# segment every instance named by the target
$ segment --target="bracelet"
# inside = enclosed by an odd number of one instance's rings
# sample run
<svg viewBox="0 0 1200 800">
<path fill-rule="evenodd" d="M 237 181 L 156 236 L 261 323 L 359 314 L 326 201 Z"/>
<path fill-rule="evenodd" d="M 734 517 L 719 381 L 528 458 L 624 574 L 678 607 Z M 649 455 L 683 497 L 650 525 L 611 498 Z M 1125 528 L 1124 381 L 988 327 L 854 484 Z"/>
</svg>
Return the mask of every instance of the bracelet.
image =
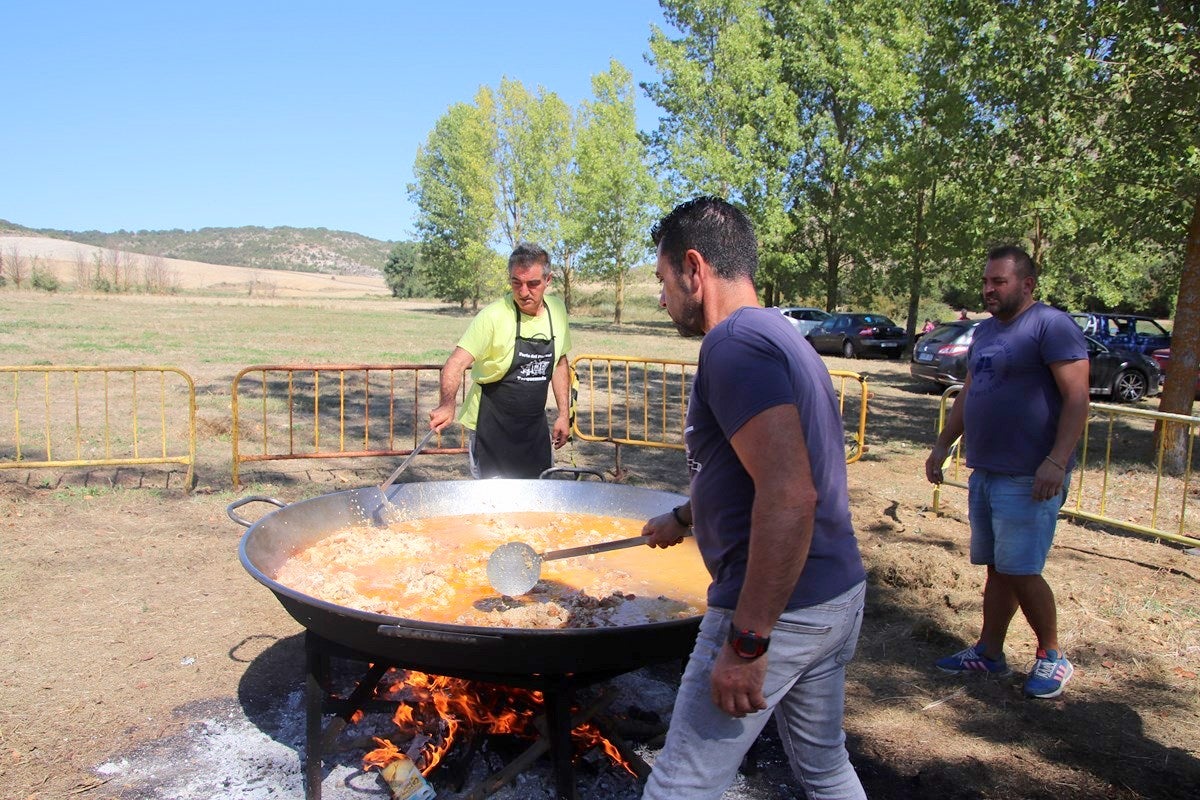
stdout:
<svg viewBox="0 0 1200 800">
<path fill-rule="evenodd" d="M 688 528 L 692 527 L 690 523 L 685 522 L 679 512 L 679 511 L 682 506 L 676 506 L 671 509 L 671 513 L 675 520 L 681 527 Z"/>
<path fill-rule="evenodd" d="M 1047 461 L 1065 473 L 1066 471 L 1066 467 L 1056 461 L 1048 455 L 1047 455 L 1044 460 Z"/>
</svg>

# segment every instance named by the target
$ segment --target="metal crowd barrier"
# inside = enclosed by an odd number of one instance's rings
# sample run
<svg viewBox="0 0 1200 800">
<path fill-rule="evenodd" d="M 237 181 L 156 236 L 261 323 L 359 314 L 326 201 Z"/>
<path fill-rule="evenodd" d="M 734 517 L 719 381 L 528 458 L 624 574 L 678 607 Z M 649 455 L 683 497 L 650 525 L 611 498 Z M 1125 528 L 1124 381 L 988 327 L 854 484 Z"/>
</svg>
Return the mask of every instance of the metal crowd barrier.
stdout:
<svg viewBox="0 0 1200 800">
<path fill-rule="evenodd" d="M 571 362 L 579 387 L 573 433 L 584 441 L 609 442 L 615 445 L 618 475 L 621 470 L 620 448 L 625 445 L 683 449 L 686 406 L 697 362 L 584 353 Z M 831 370 L 839 396 L 839 406 L 845 418 L 849 407 L 856 425 L 847 425 L 847 464 L 857 461 L 867 449 L 865 444 L 868 392 L 866 379 L 857 373 Z M 850 381 L 859 382 L 860 393 L 857 398 L 850 396 L 847 389 Z"/>
<path fill-rule="evenodd" d="M 427 414 L 440 402 L 440 365 L 321 364 L 317 365 L 254 365 L 241 370 L 232 380 L 232 475 L 234 487 L 240 486 L 241 464 L 285 460 L 402 456 L 411 453 L 428 424 Z M 458 445 L 444 447 L 442 433 L 437 436 L 436 445 L 424 448 L 423 454 L 466 453 L 466 431 L 457 427 Z M 464 380 L 462 392 L 464 396 L 470 381 Z"/>
<path fill-rule="evenodd" d="M 3 386 L 0 390 L 9 396 L 11 407 L 0 413 L 0 469 L 17 469 L 178 464 L 186 467 L 184 489 L 189 492 L 193 484 L 196 447 L 196 406 L 194 381 L 189 374 L 171 366 L 0 366 Z"/>
<path fill-rule="evenodd" d="M 1170 414 L 1132 406 L 1092 403 L 1081 442 L 1068 499 L 1060 513 L 1067 517 L 1094 522 L 1192 547 L 1200 547 L 1197 522 L 1188 518 L 1189 499 L 1193 491 L 1194 444 L 1200 425 L 1200 417 Z M 943 484 L 934 487 L 932 508 L 938 513 L 943 485 L 966 489 L 967 471 L 960 442 L 954 444 Z M 1168 462 L 1166 438 L 1160 432 L 1169 425 L 1185 427 L 1185 457 L 1181 474 L 1174 474 Z M 953 386 L 944 391 L 939 409 L 937 432 L 943 429 L 949 406 L 962 387 Z"/>
</svg>

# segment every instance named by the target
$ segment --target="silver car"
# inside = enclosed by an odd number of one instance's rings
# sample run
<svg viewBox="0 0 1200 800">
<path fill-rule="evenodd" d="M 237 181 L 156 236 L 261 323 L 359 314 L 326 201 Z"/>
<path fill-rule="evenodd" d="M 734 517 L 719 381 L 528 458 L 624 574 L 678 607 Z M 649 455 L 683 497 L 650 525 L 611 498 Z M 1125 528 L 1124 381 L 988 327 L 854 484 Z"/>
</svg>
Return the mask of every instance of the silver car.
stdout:
<svg viewBox="0 0 1200 800">
<path fill-rule="evenodd" d="M 809 307 L 778 307 L 778 309 L 801 334 L 805 335 L 823 321 L 831 316 L 829 313 L 817 308 Z"/>
</svg>

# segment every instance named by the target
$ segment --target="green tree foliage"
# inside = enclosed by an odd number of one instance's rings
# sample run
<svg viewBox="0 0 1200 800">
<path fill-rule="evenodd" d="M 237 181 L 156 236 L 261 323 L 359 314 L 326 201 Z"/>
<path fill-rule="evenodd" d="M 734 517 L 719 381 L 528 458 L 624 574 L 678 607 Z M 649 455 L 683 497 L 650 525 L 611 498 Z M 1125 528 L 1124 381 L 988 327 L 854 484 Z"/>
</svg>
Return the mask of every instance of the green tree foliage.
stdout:
<svg viewBox="0 0 1200 800">
<path fill-rule="evenodd" d="M 632 76 L 620 63 L 611 60 L 609 70 L 592 78 L 594 100 L 584 103 L 577 138 L 579 216 L 585 225 L 581 235 L 583 246 L 581 266 L 586 273 L 612 283 L 615 303 L 614 323 L 621 324 L 625 283 L 631 268 L 648 255 L 648 231 L 657 207 L 658 189 L 647 167 L 646 149 L 637 131 Z"/>
<path fill-rule="evenodd" d="M 1099 205 L 1114 245 L 1156 243 L 1180 266 L 1172 342 L 1171 368 L 1159 408 L 1172 413 L 1191 414 L 1193 406 L 1195 376 L 1200 355 L 1200 4 L 1186 0 L 1163 0 L 1157 3 L 1097 3 L 1094 18 L 1095 55 L 1087 67 L 1096 75 L 1100 90 L 1088 95 L 1091 106 L 1084 105 L 1086 121 L 1093 121 L 1096 138 L 1098 188 L 1109 190 Z M 1167 432 L 1167 457 L 1172 467 L 1181 472 L 1187 460 L 1186 430 L 1177 425 Z"/>
<path fill-rule="evenodd" d="M 939 1 L 916 0 L 903 4 L 874 1 L 854 5 L 860 39 L 858 50 L 867 54 L 872 66 L 860 70 L 871 78 L 863 83 L 863 96 L 873 110 L 875 131 L 869 141 L 879 149 L 861 168 L 854 225 L 848 227 L 870 262 L 857 271 L 866 274 L 876 294 L 905 297 L 908 334 L 912 335 L 920 318 L 920 303 L 938 274 L 961 274 L 964 264 L 970 264 L 971 294 L 976 297 L 977 259 L 963 259 L 983 233 L 979 227 L 984 210 L 970 166 L 979 141 L 984 140 L 986 123 L 971 97 L 966 73 L 959 65 L 964 60 L 963 46 Z"/>
<path fill-rule="evenodd" d="M 664 1 L 664 13 L 677 37 L 656 26 L 651 35 L 650 49 L 660 80 L 645 89 L 666 114 L 650 138 L 657 165 L 681 195 L 717 194 L 740 204 L 755 224 L 762 250 L 759 280 L 769 303 L 797 293 L 804 287 L 796 280 L 795 259 L 786 244 L 794 226 L 788 214 L 793 202 L 791 158 L 800 148 L 794 112 L 795 98 L 782 78 L 782 55 L 763 12 L 749 0 L 701 0 L 697 2 Z"/>
<path fill-rule="evenodd" d="M 455 104 L 439 119 L 423 146 L 419 148 L 414 169 L 417 181 L 408 188 L 417 210 L 416 228 L 420 239 L 421 277 L 439 297 L 478 309 L 480 300 L 502 287 L 503 265 L 489 243 L 496 224 L 496 205 L 494 197 L 496 134 L 492 123 L 493 103 L 491 92 L 484 87 L 477 93 L 474 104 Z"/>
<path fill-rule="evenodd" d="M 420 259 L 420 245 L 415 242 L 399 242 L 392 249 L 383 270 L 386 283 L 393 297 L 404 298 L 424 296 L 428 290 L 422 279 L 419 263 Z"/>
<path fill-rule="evenodd" d="M 497 198 L 502 237 L 510 248 L 523 240 L 536 242 L 548 251 L 567 307 L 571 307 L 571 291 L 575 257 L 579 247 L 578 220 L 575 195 L 574 129 L 571 109 L 556 94 L 540 89 L 534 96 L 519 82 L 504 78 L 501 83 L 495 117 L 497 136 Z"/>
</svg>

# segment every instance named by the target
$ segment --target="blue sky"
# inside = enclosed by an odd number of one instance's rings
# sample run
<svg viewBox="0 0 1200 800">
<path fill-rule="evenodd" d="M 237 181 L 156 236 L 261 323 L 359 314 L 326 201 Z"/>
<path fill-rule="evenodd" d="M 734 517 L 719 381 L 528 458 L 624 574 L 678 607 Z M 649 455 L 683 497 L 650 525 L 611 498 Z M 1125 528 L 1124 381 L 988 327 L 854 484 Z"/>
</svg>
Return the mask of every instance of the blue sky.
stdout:
<svg viewBox="0 0 1200 800">
<path fill-rule="evenodd" d="M 470 102 L 479 85 L 497 86 L 503 76 L 555 92 L 574 108 L 591 96 L 590 79 L 616 58 L 641 82 L 656 80 L 656 71 L 645 62 L 651 24 L 664 25 L 656 0 L 611 0 L 607 3 L 537 0 L 504 3 L 469 0 L 298 2 L 255 0 L 199 2 L 83 2 L 2 0 L 0 50 L 4 120 L 0 125 L 0 219 L 35 228 L 102 231 L 259 225 L 331 228 L 397 241 L 411 236 L 414 210 L 407 197 L 415 154 L 440 115 L 454 102 Z M 649 130 L 657 119 L 656 107 L 639 92 L 638 126 Z"/>
</svg>

